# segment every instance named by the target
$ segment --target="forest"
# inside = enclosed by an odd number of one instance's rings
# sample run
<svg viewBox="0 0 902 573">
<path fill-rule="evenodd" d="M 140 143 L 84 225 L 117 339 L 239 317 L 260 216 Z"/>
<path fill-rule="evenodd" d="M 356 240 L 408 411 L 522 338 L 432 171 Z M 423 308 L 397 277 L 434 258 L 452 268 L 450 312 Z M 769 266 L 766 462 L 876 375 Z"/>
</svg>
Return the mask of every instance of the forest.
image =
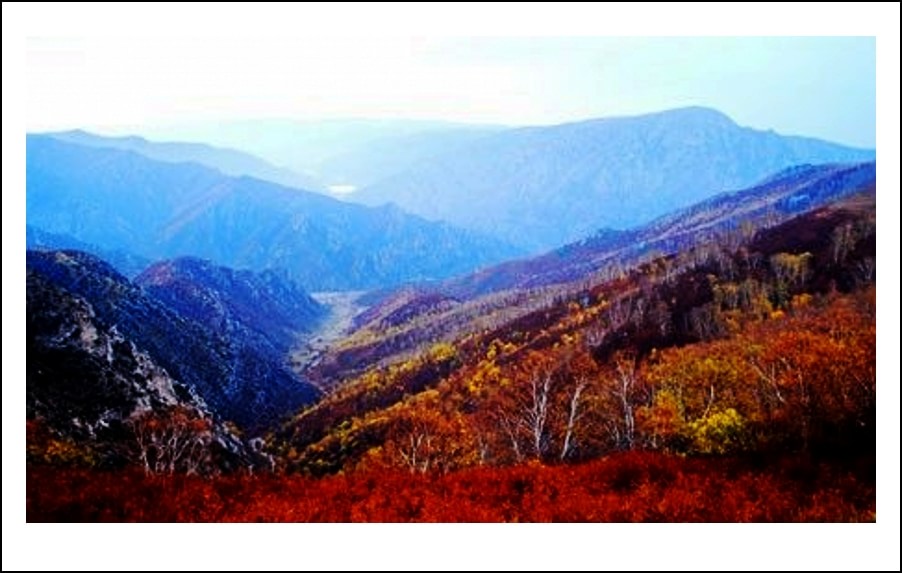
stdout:
<svg viewBox="0 0 902 573">
<path fill-rule="evenodd" d="M 527 295 L 542 301 L 490 321 L 474 311 L 485 299 L 455 305 L 464 312 L 448 316 L 448 300 L 442 297 L 371 323 L 363 342 L 406 329 L 416 338 L 396 349 L 385 346 L 366 355 L 370 367 L 351 365 L 347 379 L 323 386 L 325 395 L 249 443 L 246 465 L 228 471 L 230 452 L 220 444 L 224 430 L 241 437 L 240 427 L 219 428 L 204 412 L 178 406 L 156 409 L 120 428 L 127 440 L 82 442 L 53 432 L 39 417 L 28 420 L 28 521 L 876 521 L 876 205 L 873 189 L 773 225 L 745 226 L 670 254 L 649 253 L 633 264 L 609 268 L 587 281 L 549 286 Z M 490 303 L 503 312 L 505 296 L 495 296 Z M 353 336 L 337 352 L 353 350 Z"/>
</svg>

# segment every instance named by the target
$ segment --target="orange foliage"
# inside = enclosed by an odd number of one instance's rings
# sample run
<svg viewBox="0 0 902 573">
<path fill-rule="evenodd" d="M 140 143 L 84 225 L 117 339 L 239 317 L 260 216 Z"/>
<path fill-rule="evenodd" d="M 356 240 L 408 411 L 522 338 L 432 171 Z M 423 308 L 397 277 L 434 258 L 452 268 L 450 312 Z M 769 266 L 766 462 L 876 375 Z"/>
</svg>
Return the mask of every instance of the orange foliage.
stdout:
<svg viewBox="0 0 902 573">
<path fill-rule="evenodd" d="M 580 334 L 562 337 L 548 345 L 517 345 L 493 338 L 479 354 L 439 369 L 434 359 L 420 359 L 366 375 L 299 417 L 286 453 L 287 466 L 315 476 L 373 466 L 408 470 L 445 472 L 478 465 L 507 465 L 528 461 L 586 460 L 618 450 L 647 449 L 669 452 L 724 455 L 748 451 L 785 451 L 869 448 L 874 434 L 875 369 L 874 289 L 856 294 L 817 298 L 797 296 L 797 301 L 778 318 L 736 321 L 736 331 L 727 338 L 652 351 L 644 357 L 632 350 L 616 351 L 601 359 L 592 356 Z"/>
<path fill-rule="evenodd" d="M 811 308 L 810 301 L 796 309 L 793 316 L 748 325 L 742 333 L 728 339 L 665 350 L 648 362 L 643 373 L 643 380 L 654 397 L 641 411 L 639 428 L 647 445 L 654 447 L 697 438 L 699 430 L 711 430 L 711 424 L 726 422 L 725 413 L 733 409 L 731 424 L 736 432 L 745 433 L 744 442 L 791 444 L 804 448 L 819 443 L 828 448 L 842 441 L 864 438 L 858 445 L 868 444 L 868 431 L 873 438 L 876 383 L 875 326 L 872 290 L 856 296 L 839 297 L 820 308 Z"/>
</svg>

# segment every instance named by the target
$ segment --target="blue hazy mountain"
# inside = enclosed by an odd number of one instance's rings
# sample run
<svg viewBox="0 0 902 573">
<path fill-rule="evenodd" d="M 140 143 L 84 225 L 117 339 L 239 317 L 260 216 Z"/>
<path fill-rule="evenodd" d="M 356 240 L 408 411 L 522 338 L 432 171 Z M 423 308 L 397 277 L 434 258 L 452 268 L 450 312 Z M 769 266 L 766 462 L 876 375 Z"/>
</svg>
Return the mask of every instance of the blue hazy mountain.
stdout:
<svg viewBox="0 0 902 573">
<path fill-rule="evenodd" d="M 231 268 L 252 270 L 285 269 L 289 277 L 310 290 L 358 289 L 453 276 L 522 253 L 500 241 L 406 214 L 394 207 L 373 208 L 342 202 L 322 195 L 285 187 L 248 177 L 230 177 L 199 164 L 158 162 L 131 151 L 76 145 L 45 136 L 29 135 L 27 142 L 27 223 L 44 231 L 68 236 L 101 249 L 119 250 L 152 260 L 196 256 Z"/>
<path fill-rule="evenodd" d="M 358 164 L 359 151 L 369 149 L 379 155 L 384 143 L 419 134 L 428 134 L 442 137 L 456 133 L 472 133 L 476 131 L 496 131 L 498 127 L 454 123 L 444 121 L 389 119 L 334 119 L 305 121 L 281 119 L 254 119 L 216 122 L 198 122 L 152 129 L 147 132 L 155 137 L 181 141 L 196 141 L 245 151 L 277 165 L 281 165 L 300 173 L 310 174 L 329 184 L 327 174 L 334 174 L 337 166 L 333 164 L 323 173 L 319 172 L 324 164 L 342 156 L 348 156 L 347 160 L 341 161 L 343 165 Z M 406 148 L 403 153 L 412 151 Z M 401 159 L 400 155 L 392 161 Z"/>
<path fill-rule="evenodd" d="M 353 148 L 326 159 L 316 167 L 317 176 L 331 187 L 338 185 L 359 189 L 412 168 L 425 161 L 455 153 L 482 138 L 498 132 L 505 128 L 487 125 L 453 125 L 445 127 L 437 127 L 420 132 L 387 135 L 358 145 Z"/>
<path fill-rule="evenodd" d="M 90 306 L 90 322 L 102 331 L 112 334 L 144 353 L 170 377 L 200 397 L 213 412 L 246 428 L 258 428 L 317 398 L 319 393 L 316 388 L 293 373 L 287 365 L 285 344 L 286 328 L 298 333 L 312 327 L 325 311 L 299 288 L 275 274 L 259 276 L 222 269 L 200 261 L 190 260 L 158 264 L 142 276 L 141 282 L 146 288 L 125 278 L 104 261 L 81 251 L 27 251 L 27 270 L 30 288 L 49 284 Z M 38 302 L 48 307 L 40 312 L 52 313 L 58 304 L 48 299 L 37 298 L 33 311 L 38 312 Z M 39 276 L 40 283 L 31 280 Z"/>
<path fill-rule="evenodd" d="M 750 230 L 765 225 L 774 225 L 787 219 L 862 192 L 874 192 L 876 185 L 876 162 L 855 164 L 800 165 L 788 168 L 766 178 L 750 188 L 716 195 L 686 208 L 664 215 L 647 224 L 628 230 L 603 229 L 587 237 L 539 256 L 506 262 L 471 274 L 446 280 L 438 291 L 459 298 L 470 298 L 492 292 L 511 289 L 526 289 L 586 279 L 607 265 L 615 264 L 627 267 L 649 253 L 674 254 L 741 228 L 743 222 L 751 223 Z"/>
<path fill-rule="evenodd" d="M 92 253 L 112 265 L 117 271 L 130 278 L 136 276 L 151 264 L 151 260 L 128 253 L 118 249 L 105 249 L 84 242 L 67 235 L 48 232 L 27 224 L 26 229 L 26 249 L 31 250 L 49 251 L 56 250 L 77 250 Z"/>
<path fill-rule="evenodd" d="M 632 117 L 614 117 L 553 126 L 512 129 L 483 137 L 442 156 L 431 158 L 349 196 L 352 200 L 372 205 L 391 202 L 410 212 L 487 233 L 534 252 L 550 249 L 587 235 L 599 228 L 628 229 L 721 192 L 747 187 L 771 173 L 796 164 L 865 161 L 875 158 L 874 150 L 855 149 L 810 138 L 792 137 L 741 127 L 719 111 L 695 107 Z"/>
<path fill-rule="evenodd" d="M 85 146 L 118 149 L 132 151 L 151 159 L 166 162 L 194 162 L 220 171 L 224 174 L 234 176 L 248 176 L 276 183 L 282 185 L 310 190 L 320 190 L 321 184 L 311 177 L 303 175 L 285 168 L 278 167 L 253 155 L 233 149 L 213 146 L 201 143 L 171 142 L 160 142 L 152 141 L 136 136 L 113 137 L 97 135 L 81 130 L 43 134 L 60 140 Z"/>
</svg>

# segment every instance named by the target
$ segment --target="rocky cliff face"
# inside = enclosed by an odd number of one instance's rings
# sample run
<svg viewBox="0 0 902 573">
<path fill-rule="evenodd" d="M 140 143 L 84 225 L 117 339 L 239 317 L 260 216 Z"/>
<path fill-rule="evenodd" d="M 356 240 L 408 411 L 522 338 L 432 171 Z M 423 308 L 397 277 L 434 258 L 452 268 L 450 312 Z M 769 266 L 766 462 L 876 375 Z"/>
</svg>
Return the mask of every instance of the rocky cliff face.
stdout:
<svg viewBox="0 0 902 573">
<path fill-rule="evenodd" d="M 221 419 L 233 422 L 251 433 L 317 398 L 318 390 L 293 374 L 279 348 L 235 314 L 222 314 L 220 320 L 206 320 L 207 316 L 191 311 L 191 300 L 182 301 L 184 308 L 169 306 L 165 298 L 157 298 L 124 277 L 100 259 L 78 251 L 30 252 L 26 255 L 29 273 L 87 302 L 93 310 L 97 323 L 120 334 L 148 355 L 171 376 L 199 395 L 212 412 Z M 206 285 L 199 293 L 200 300 L 214 300 L 225 307 L 234 304 L 228 295 Z M 42 304 L 51 310 L 54 304 L 45 300 Z"/>
<path fill-rule="evenodd" d="M 175 411 L 186 429 L 195 428 L 197 435 L 184 436 L 204 446 L 195 450 L 194 471 L 203 472 L 250 463 L 245 447 L 225 425 L 215 419 L 203 399 L 189 386 L 177 380 L 113 326 L 104 325 L 90 303 L 53 283 L 37 272 L 29 271 L 27 275 L 27 316 L 26 351 L 28 357 L 26 371 L 27 416 L 32 426 L 40 429 L 44 444 L 53 443 L 53 448 L 43 448 L 42 455 L 65 455 L 100 465 L 114 465 L 137 460 L 148 453 L 138 437 L 140 429 L 163 424 Z"/>
</svg>

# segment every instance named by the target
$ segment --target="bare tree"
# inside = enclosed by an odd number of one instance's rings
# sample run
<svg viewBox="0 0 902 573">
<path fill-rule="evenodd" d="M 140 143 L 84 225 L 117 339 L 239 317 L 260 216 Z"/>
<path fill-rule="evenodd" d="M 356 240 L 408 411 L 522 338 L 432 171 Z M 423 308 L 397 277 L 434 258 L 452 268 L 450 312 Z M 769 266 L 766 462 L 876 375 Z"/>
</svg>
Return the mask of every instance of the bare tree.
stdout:
<svg viewBox="0 0 902 573">
<path fill-rule="evenodd" d="M 535 372 L 530 381 L 530 389 L 526 403 L 522 403 L 522 413 L 521 422 L 528 431 L 531 437 L 531 443 L 534 454 L 537 459 L 541 459 L 545 453 L 547 443 L 546 434 L 546 426 L 548 419 L 553 377 L 551 373 L 546 371 Z"/>
<path fill-rule="evenodd" d="M 843 264 L 849 252 L 854 248 L 856 240 L 855 234 L 851 222 L 835 228 L 832 234 L 831 241 L 831 248 L 832 259 L 835 264 Z"/>
<path fill-rule="evenodd" d="M 413 424 L 409 428 L 405 436 L 398 445 L 398 452 L 405 465 L 410 469 L 411 473 L 425 473 L 429 471 L 433 463 L 434 452 L 432 446 L 432 435 L 428 427 L 422 424 Z"/>
<path fill-rule="evenodd" d="M 564 438 L 561 450 L 560 459 L 565 460 L 571 452 L 574 432 L 577 422 L 580 416 L 579 408 L 581 396 L 588 384 L 588 380 L 584 378 L 580 378 L 576 383 L 573 392 L 570 397 L 567 421 Z"/>
<path fill-rule="evenodd" d="M 191 474 L 204 472 L 210 462 L 210 447 L 212 440 L 212 426 L 210 421 L 185 408 L 177 407 L 161 413 L 149 411 L 134 417 L 130 423 L 138 448 L 138 454 L 146 473 L 169 474 L 180 472 Z"/>
<path fill-rule="evenodd" d="M 620 403 L 622 419 L 622 430 L 620 437 L 623 446 L 630 450 L 634 446 L 635 426 L 635 420 L 632 399 L 632 394 L 637 377 L 636 366 L 636 360 L 634 356 L 620 355 L 615 358 L 615 378 L 614 395 Z"/>
<path fill-rule="evenodd" d="M 503 411 L 499 413 L 498 419 L 502 428 L 509 440 L 511 445 L 511 449 L 517 462 L 521 462 L 524 456 L 520 447 L 518 432 L 519 424 L 515 422 L 515 421 Z"/>
</svg>

